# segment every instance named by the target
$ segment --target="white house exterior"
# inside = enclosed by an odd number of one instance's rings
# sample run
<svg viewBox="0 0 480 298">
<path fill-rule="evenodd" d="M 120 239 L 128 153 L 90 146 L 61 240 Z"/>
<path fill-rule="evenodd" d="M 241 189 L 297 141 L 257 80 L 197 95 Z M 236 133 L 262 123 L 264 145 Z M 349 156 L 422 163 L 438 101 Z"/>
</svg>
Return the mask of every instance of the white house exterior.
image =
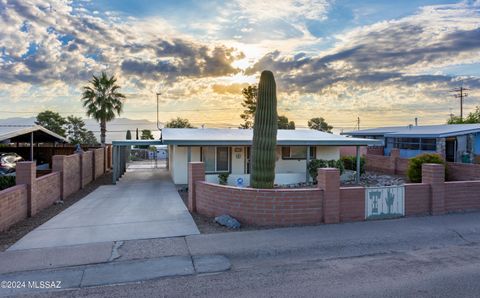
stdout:
<svg viewBox="0 0 480 298">
<path fill-rule="evenodd" d="M 168 168 L 175 184 L 187 184 L 188 178 L 188 161 L 201 161 L 205 162 L 206 178 L 208 182 L 218 182 L 218 174 L 223 173 L 229 173 L 228 184 L 233 185 L 237 184 L 237 179 L 242 178 L 245 185 L 249 186 L 250 170 L 250 155 L 253 135 L 253 131 L 248 129 L 185 129 L 165 128 L 162 132 L 162 143 L 168 145 L 169 153 Z M 312 159 L 339 160 L 341 146 L 366 146 L 378 143 L 374 140 L 346 137 L 313 130 L 278 130 L 277 139 L 277 158 L 275 170 L 275 184 L 288 184 L 304 182 L 308 179 L 307 172 L 307 162 Z"/>
</svg>

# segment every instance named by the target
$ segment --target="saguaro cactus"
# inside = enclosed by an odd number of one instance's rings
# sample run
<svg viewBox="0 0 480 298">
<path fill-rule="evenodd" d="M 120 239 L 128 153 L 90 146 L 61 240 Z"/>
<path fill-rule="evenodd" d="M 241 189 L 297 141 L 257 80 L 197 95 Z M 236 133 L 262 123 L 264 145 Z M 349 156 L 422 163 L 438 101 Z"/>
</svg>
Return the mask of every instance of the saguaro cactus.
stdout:
<svg viewBox="0 0 480 298">
<path fill-rule="evenodd" d="M 263 71 L 261 75 L 258 87 L 257 107 L 256 109 L 253 133 L 252 163 L 251 182 L 252 188 L 273 188 L 274 184 L 275 174 L 276 146 L 277 134 L 277 108 L 276 85 L 272 71 Z"/>
</svg>

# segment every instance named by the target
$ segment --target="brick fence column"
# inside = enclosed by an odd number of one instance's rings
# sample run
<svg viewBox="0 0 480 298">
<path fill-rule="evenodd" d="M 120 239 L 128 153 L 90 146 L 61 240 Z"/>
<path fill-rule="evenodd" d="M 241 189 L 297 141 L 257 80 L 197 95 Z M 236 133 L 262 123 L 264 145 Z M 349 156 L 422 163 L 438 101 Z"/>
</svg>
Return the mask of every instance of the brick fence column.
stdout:
<svg viewBox="0 0 480 298">
<path fill-rule="evenodd" d="M 61 182 L 60 180 L 61 189 L 60 194 L 61 192 L 61 199 L 64 200 L 65 198 L 64 193 L 66 180 L 65 177 L 65 169 L 64 171 L 65 164 L 65 160 L 66 156 L 64 155 L 54 155 L 52 158 L 52 172 L 60 172 Z"/>
<path fill-rule="evenodd" d="M 397 148 L 393 148 L 392 150 L 391 148 L 390 158 L 389 163 L 390 163 L 389 167 L 390 171 L 390 174 L 395 175 L 397 171 L 396 166 L 397 157 L 398 159 L 400 156 L 400 150 Z"/>
<path fill-rule="evenodd" d="M 318 184 L 318 188 L 323 190 L 323 221 L 326 223 L 338 223 L 340 220 L 340 171 L 335 168 L 319 168 L 317 178 Z"/>
<path fill-rule="evenodd" d="M 431 211 L 432 215 L 439 215 L 445 213 L 445 170 L 444 165 L 438 164 L 422 164 L 422 183 L 430 184 L 431 196 Z"/>
<path fill-rule="evenodd" d="M 37 213 L 36 190 L 36 163 L 31 161 L 26 162 L 18 162 L 16 166 L 16 184 L 19 185 L 25 184 L 27 187 L 27 212 L 29 217 L 33 216 Z"/>
<path fill-rule="evenodd" d="M 188 208 L 190 212 L 196 212 L 196 181 L 205 181 L 205 177 L 204 162 L 189 162 L 188 165 Z"/>
</svg>

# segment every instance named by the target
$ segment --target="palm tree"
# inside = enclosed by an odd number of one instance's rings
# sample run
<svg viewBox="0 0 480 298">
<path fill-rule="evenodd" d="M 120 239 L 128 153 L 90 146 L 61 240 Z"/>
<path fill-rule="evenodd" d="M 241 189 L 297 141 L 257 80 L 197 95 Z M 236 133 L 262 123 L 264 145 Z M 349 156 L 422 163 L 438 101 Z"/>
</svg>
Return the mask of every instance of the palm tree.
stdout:
<svg viewBox="0 0 480 298">
<path fill-rule="evenodd" d="M 93 79 L 89 81 L 90 85 L 83 87 L 83 105 L 87 110 L 86 115 L 97 120 L 100 124 L 100 131 L 101 145 L 105 147 L 106 123 L 114 119 L 117 113 L 118 117 L 122 111 L 125 97 L 122 93 L 118 92 L 119 86 L 115 84 L 117 80 L 113 75 L 109 78 L 105 72 L 102 72 L 100 77 L 93 75 Z"/>
</svg>

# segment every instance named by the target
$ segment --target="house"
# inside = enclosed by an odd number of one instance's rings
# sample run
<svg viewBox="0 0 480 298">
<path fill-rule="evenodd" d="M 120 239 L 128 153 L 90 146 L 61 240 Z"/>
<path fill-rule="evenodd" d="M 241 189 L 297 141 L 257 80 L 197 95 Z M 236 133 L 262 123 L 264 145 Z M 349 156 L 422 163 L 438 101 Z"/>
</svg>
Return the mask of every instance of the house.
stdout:
<svg viewBox="0 0 480 298">
<path fill-rule="evenodd" d="M 390 155 L 391 148 L 398 148 L 400 151 L 400 157 L 409 158 L 416 156 L 423 153 L 437 153 L 444 157 L 447 161 L 454 162 L 470 162 L 477 161 L 480 156 L 480 124 L 453 124 L 449 125 L 399 126 L 391 127 L 385 127 L 346 132 L 342 134 L 359 138 L 379 139 L 383 142 L 384 150 L 384 155 Z"/>
<path fill-rule="evenodd" d="M 217 182 L 219 173 L 229 173 L 228 184 L 236 185 L 238 178 L 242 178 L 244 185 L 249 185 L 250 171 L 251 166 L 250 161 L 253 131 L 249 129 L 189 129 L 163 128 L 162 133 L 162 143 L 168 145 L 168 168 L 175 184 L 186 184 L 188 179 L 187 169 L 189 161 L 201 161 L 205 162 L 206 180 L 212 182 Z M 312 130 L 278 130 L 277 137 L 277 158 L 275 170 L 276 174 L 275 184 L 288 184 L 304 182 L 308 179 L 307 168 L 308 161 L 312 159 L 338 160 L 340 156 L 340 146 L 364 146 L 378 144 L 378 141 L 361 138 L 353 138 Z"/>
</svg>

